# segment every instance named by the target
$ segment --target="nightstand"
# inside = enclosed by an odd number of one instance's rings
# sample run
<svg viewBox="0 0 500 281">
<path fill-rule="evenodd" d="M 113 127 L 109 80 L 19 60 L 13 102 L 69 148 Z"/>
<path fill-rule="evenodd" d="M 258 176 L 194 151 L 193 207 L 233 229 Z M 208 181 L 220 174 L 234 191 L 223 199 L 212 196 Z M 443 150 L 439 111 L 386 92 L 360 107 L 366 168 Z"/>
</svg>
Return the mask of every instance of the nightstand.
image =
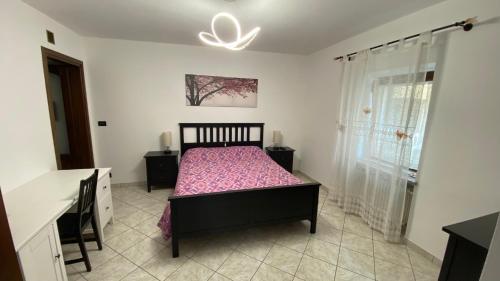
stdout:
<svg viewBox="0 0 500 281">
<path fill-rule="evenodd" d="M 266 147 L 265 149 L 267 154 L 276 162 L 285 169 L 292 174 L 293 170 L 293 155 L 295 150 L 289 147 Z"/>
<path fill-rule="evenodd" d="M 162 186 L 175 187 L 178 171 L 178 151 L 171 151 L 168 155 L 163 151 L 149 151 L 144 157 L 146 161 L 147 175 L 147 184 L 148 192 L 151 192 L 151 186 Z"/>
</svg>

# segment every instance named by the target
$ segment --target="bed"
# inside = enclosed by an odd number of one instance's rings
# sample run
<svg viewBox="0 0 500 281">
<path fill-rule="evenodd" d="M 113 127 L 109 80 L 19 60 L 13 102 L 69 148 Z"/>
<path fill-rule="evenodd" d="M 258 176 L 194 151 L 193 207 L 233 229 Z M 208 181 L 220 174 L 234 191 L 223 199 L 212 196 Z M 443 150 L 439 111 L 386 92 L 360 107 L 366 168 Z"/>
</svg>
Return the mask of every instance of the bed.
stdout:
<svg viewBox="0 0 500 281">
<path fill-rule="evenodd" d="M 254 226 L 304 220 L 311 221 L 310 232 L 315 234 L 316 228 L 319 182 L 304 183 L 274 162 L 263 150 L 263 123 L 180 123 L 180 137 L 181 161 L 175 192 L 168 198 L 169 202 L 159 223 L 165 238 L 171 238 L 173 257 L 179 257 L 179 239 L 197 235 L 235 229 L 249 228 Z M 194 141 L 188 142 L 185 138 L 185 130 L 194 130 Z M 259 131 L 252 139 L 251 133 L 255 129 Z"/>
</svg>

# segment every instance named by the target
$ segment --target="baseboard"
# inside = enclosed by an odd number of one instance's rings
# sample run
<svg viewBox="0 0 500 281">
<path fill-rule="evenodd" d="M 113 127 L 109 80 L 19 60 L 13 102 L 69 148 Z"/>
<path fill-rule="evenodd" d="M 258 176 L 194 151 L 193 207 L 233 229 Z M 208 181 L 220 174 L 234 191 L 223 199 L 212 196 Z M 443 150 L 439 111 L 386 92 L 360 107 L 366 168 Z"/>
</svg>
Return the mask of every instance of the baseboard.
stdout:
<svg viewBox="0 0 500 281">
<path fill-rule="evenodd" d="M 433 263 L 441 267 L 442 263 L 442 260 L 436 257 L 419 246 L 406 238 L 404 238 L 404 241 L 408 248 L 409 248 L 420 254 L 425 257 Z"/>
<path fill-rule="evenodd" d="M 142 181 L 140 182 L 136 182 L 122 183 L 118 183 L 112 184 L 112 188 L 115 187 L 128 187 L 133 186 L 146 187 L 146 182 Z"/>
</svg>

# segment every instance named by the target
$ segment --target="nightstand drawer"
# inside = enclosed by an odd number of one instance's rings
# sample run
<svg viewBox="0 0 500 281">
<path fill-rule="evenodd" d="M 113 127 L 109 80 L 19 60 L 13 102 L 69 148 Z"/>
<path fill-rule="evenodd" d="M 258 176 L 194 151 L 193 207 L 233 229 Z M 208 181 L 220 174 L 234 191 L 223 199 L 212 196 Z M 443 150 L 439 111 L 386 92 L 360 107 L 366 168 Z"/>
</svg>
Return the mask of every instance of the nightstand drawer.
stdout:
<svg viewBox="0 0 500 281">
<path fill-rule="evenodd" d="M 157 157 L 159 158 L 155 158 L 147 159 L 147 165 L 148 170 L 151 169 L 158 172 L 167 171 L 172 168 L 176 166 L 177 166 L 176 158 L 171 158 L 173 157 L 167 158 L 163 158 Z"/>
</svg>

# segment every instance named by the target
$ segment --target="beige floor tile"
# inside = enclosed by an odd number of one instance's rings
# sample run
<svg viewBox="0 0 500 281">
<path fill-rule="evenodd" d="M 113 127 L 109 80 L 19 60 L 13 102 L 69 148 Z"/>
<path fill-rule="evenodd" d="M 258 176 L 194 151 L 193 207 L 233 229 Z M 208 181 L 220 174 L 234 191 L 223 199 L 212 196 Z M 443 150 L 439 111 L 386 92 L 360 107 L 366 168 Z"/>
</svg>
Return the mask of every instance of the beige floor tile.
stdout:
<svg viewBox="0 0 500 281">
<path fill-rule="evenodd" d="M 335 274 L 335 266 L 326 262 L 304 255 L 302 259 L 298 269 L 296 273 L 296 276 L 301 279 L 308 281 L 317 281 L 330 280 L 334 280 Z"/>
<path fill-rule="evenodd" d="M 115 207 L 114 205 L 114 211 L 113 216 L 114 214 L 114 218 L 119 220 L 127 217 L 133 214 L 138 211 L 139 211 L 139 209 L 133 206 L 126 204 L 125 204 L 121 207 Z"/>
<path fill-rule="evenodd" d="M 373 257 L 368 255 L 341 248 L 340 253 L 339 259 L 338 266 L 342 267 L 346 269 L 373 279 L 374 279 L 374 262 Z"/>
<path fill-rule="evenodd" d="M 153 216 L 152 215 L 148 213 L 141 210 L 137 210 L 137 211 L 127 216 L 120 218 L 119 221 L 131 227 L 137 226 L 139 224 L 151 218 Z"/>
<path fill-rule="evenodd" d="M 122 255 L 137 265 L 142 265 L 151 258 L 156 255 L 162 250 L 166 248 L 166 246 L 159 243 L 152 239 L 148 237 L 145 239 L 128 249 L 123 252 Z"/>
<path fill-rule="evenodd" d="M 362 220 L 362 218 L 358 216 L 351 215 L 347 215 L 345 219 L 344 226 L 344 231 L 348 231 L 348 232 L 356 234 L 363 237 L 371 239 L 373 238 L 372 234 L 372 230 L 368 224 Z"/>
<path fill-rule="evenodd" d="M 238 252 L 234 252 L 223 264 L 217 271 L 219 273 L 229 278 L 234 281 L 247 281 L 251 279 L 259 267 L 261 262 Z"/>
<path fill-rule="evenodd" d="M 274 245 L 271 249 L 264 261 L 264 263 L 271 265 L 281 270 L 294 275 L 300 263 L 300 261 L 302 254 L 279 245 Z"/>
<path fill-rule="evenodd" d="M 65 259 L 72 258 L 73 254 L 77 256 L 82 254 L 80 254 L 80 249 L 78 243 L 72 243 L 70 244 L 63 244 L 62 247 L 63 254 Z M 94 250 L 98 250 L 98 248 L 97 243 L 92 241 L 93 242 L 85 242 L 85 244 L 87 251 Z"/>
<path fill-rule="evenodd" d="M 373 240 L 351 233 L 344 231 L 343 233 L 341 245 L 342 248 L 345 248 L 362 253 L 372 256 L 373 256 Z"/>
<path fill-rule="evenodd" d="M 149 206 L 144 207 L 142 210 L 153 215 L 157 216 L 161 216 L 163 213 L 167 204 L 165 203 L 160 202 L 156 201 L 157 202 Z"/>
<path fill-rule="evenodd" d="M 218 273 L 216 273 L 208 280 L 211 281 L 232 281 L 232 280 Z"/>
<path fill-rule="evenodd" d="M 339 245 L 334 244 L 311 238 L 309 242 L 305 254 L 306 254 L 312 257 L 328 262 L 332 264 L 337 264 L 340 247 Z"/>
<path fill-rule="evenodd" d="M 160 243 L 164 245 L 170 246 L 171 245 L 171 241 L 170 239 L 166 240 L 163 238 L 163 234 L 162 234 L 161 230 L 157 230 L 152 234 L 148 236 L 157 242 Z"/>
<path fill-rule="evenodd" d="M 373 279 L 370 279 L 366 277 L 353 272 L 347 270 L 340 267 L 337 267 L 336 275 L 335 277 L 335 281 L 373 281 Z"/>
<path fill-rule="evenodd" d="M 409 248 L 408 247 L 408 251 L 410 258 L 411 264 L 414 270 L 424 274 L 425 275 L 433 277 L 438 277 L 440 269 L 440 267 L 424 256 Z"/>
<path fill-rule="evenodd" d="M 438 280 L 438 276 L 432 276 L 426 275 L 417 271 L 414 271 L 414 273 L 416 281 L 436 281 Z"/>
<path fill-rule="evenodd" d="M 322 207 L 321 212 L 322 213 L 323 213 L 334 216 L 341 216 L 341 217 L 345 216 L 345 213 L 344 212 L 337 204 L 327 197 Z"/>
<path fill-rule="evenodd" d="M 204 248 L 202 247 L 208 243 L 208 241 L 203 237 L 199 237 L 201 238 L 184 239 L 180 240 L 179 243 L 179 247 L 180 255 L 188 257 L 193 257 L 194 254 Z M 168 244 L 170 247 L 171 242 L 172 241 L 168 240 Z"/>
<path fill-rule="evenodd" d="M 374 241 L 374 253 L 376 259 L 384 260 L 392 263 L 411 268 L 411 266 L 407 250 L 405 245 L 385 242 Z"/>
<path fill-rule="evenodd" d="M 160 202 L 165 204 L 168 200 L 168 197 L 173 194 L 174 190 L 174 188 L 154 188 L 150 193 L 146 192 L 145 191 L 145 195 L 154 199 Z"/>
<path fill-rule="evenodd" d="M 327 213 L 321 212 L 318 217 L 318 219 L 319 223 L 326 224 L 324 225 L 330 226 L 339 230 L 343 230 L 343 228 L 345 217 L 343 216 L 336 216 L 330 215 Z"/>
<path fill-rule="evenodd" d="M 375 263 L 376 281 L 414 281 L 413 271 L 409 268 L 401 266 L 388 262 L 375 259 Z"/>
<path fill-rule="evenodd" d="M 234 249 L 236 249 L 247 237 L 244 231 L 229 231 L 227 232 L 223 232 L 218 234 L 214 237 L 210 237 L 209 240 L 219 245 L 219 247 L 228 247 Z"/>
<path fill-rule="evenodd" d="M 187 261 L 187 257 L 180 256 L 176 258 L 172 258 L 171 249 L 167 248 L 159 252 L 159 254 L 155 256 L 146 262 L 141 266 L 146 271 L 160 280 L 164 280 L 183 265 Z"/>
<path fill-rule="evenodd" d="M 105 242 L 108 246 L 117 252 L 120 253 L 124 252 L 124 251 L 133 246 L 139 242 L 145 239 L 147 236 L 133 229 L 130 229 L 125 232 Z"/>
<path fill-rule="evenodd" d="M 234 251 L 231 247 L 220 246 L 220 244 L 211 241 L 206 244 L 202 246 L 197 250 L 194 253 L 192 257 L 193 260 L 215 271 L 216 271 L 233 252 Z"/>
<path fill-rule="evenodd" d="M 87 252 L 92 268 L 95 268 L 101 265 L 118 255 L 117 253 L 107 246 L 103 244 L 103 249 L 98 251 L 97 247 L 94 249 L 87 249 Z M 82 262 L 73 264 L 74 268 L 80 272 L 85 272 L 86 270 L 85 264 Z M 80 258 L 83 257 L 79 251 L 77 253 L 73 253 L 67 256 L 64 256 L 65 260 Z"/>
<path fill-rule="evenodd" d="M 112 192 L 113 197 L 114 197 L 122 201 L 123 201 L 127 198 L 133 198 L 134 196 L 141 195 L 137 193 L 132 189 L 125 187 L 113 187 Z"/>
<path fill-rule="evenodd" d="M 292 281 L 294 277 L 294 276 L 269 265 L 262 263 L 252 279 L 252 281 Z"/>
<path fill-rule="evenodd" d="M 84 271 L 77 270 L 72 264 L 64 266 L 66 267 L 66 271 L 68 279 L 68 281 L 76 281 L 82 279 L 82 275 L 80 273 Z"/>
<path fill-rule="evenodd" d="M 145 195 L 131 202 L 130 203 L 130 204 L 137 208 L 142 209 L 146 208 L 149 206 L 156 204 L 158 204 L 158 201 L 153 199 Z"/>
<path fill-rule="evenodd" d="M 281 230 L 285 227 L 282 225 L 273 225 L 271 226 L 257 227 L 248 229 L 245 234 L 245 237 L 250 238 L 255 240 L 259 240 L 271 242 L 275 242 L 279 237 L 282 232 Z"/>
<path fill-rule="evenodd" d="M 145 196 L 146 195 L 144 195 L 132 190 L 129 191 L 123 194 L 123 196 L 119 197 L 119 199 L 126 203 L 131 204 L 135 201 L 139 200 Z"/>
<path fill-rule="evenodd" d="M 137 269 L 128 275 L 123 279 L 120 281 L 155 281 L 159 280 L 157 279 L 142 269 L 140 268 Z"/>
<path fill-rule="evenodd" d="M 342 231 L 335 228 L 331 226 L 320 223 L 318 223 L 316 233 L 311 235 L 311 237 L 317 239 L 336 244 L 340 245 L 342 236 Z"/>
<path fill-rule="evenodd" d="M 116 281 L 120 280 L 126 276 L 138 267 L 123 257 L 119 255 L 113 258 L 100 266 L 96 268 L 93 268 L 92 272 L 87 273 L 83 273 L 84 278 L 89 281 Z"/>
<path fill-rule="evenodd" d="M 191 260 L 186 261 L 179 269 L 169 276 L 166 280 L 171 281 L 205 281 L 209 279 L 214 273 L 213 271 L 206 267 Z"/>
<path fill-rule="evenodd" d="M 115 219 L 114 223 L 107 224 L 104 228 L 104 241 L 107 241 L 117 236 L 130 229 L 130 227 L 122 223 Z"/>
<path fill-rule="evenodd" d="M 240 244 L 237 248 L 237 250 L 243 253 L 260 261 L 263 261 L 265 257 L 266 257 L 273 245 L 272 243 L 265 240 L 258 240 L 250 238 L 248 238 L 241 242 Z"/>
<path fill-rule="evenodd" d="M 381 232 L 374 230 L 372 230 L 373 236 L 373 240 L 383 242 L 387 241 L 384 238 L 383 232 L 382 234 Z"/>
<path fill-rule="evenodd" d="M 142 233 L 148 236 L 152 235 L 159 230 L 158 223 L 160 219 L 160 218 L 156 216 L 153 216 L 148 219 L 139 223 L 139 224 L 133 227 L 133 228 Z"/>
<path fill-rule="evenodd" d="M 301 253 L 305 251 L 307 244 L 311 236 L 308 231 L 306 232 L 304 231 L 299 233 L 297 232 L 287 232 L 285 231 L 276 242 L 278 244 Z"/>
</svg>

